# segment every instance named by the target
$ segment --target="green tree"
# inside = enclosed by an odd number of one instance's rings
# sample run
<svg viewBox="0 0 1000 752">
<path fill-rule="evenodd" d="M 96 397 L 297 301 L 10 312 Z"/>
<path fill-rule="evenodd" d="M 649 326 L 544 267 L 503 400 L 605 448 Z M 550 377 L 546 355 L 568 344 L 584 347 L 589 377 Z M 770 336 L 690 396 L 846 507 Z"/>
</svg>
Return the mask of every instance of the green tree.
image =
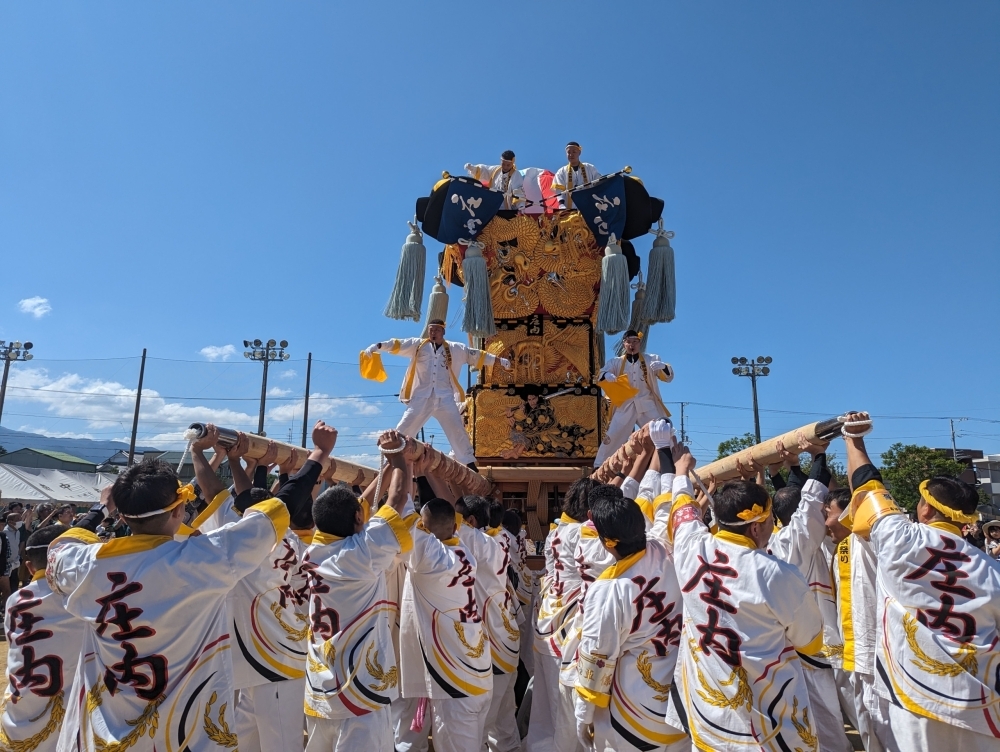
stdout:
<svg viewBox="0 0 1000 752">
<path fill-rule="evenodd" d="M 895 500 L 908 511 L 912 511 L 920 497 L 919 486 L 921 482 L 935 475 L 959 476 L 966 468 L 962 463 L 957 462 L 946 455 L 925 446 L 896 443 L 881 455 L 882 463 L 881 471 L 887 486 L 891 491 Z"/>
<path fill-rule="evenodd" d="M 721 459 L 756 445 L 756 439 L 754 434 L 748 432 L 741 436 L 734 437 L 722 442 L 718 446 L 718 454 L 717 459 Z"/>
</svg>

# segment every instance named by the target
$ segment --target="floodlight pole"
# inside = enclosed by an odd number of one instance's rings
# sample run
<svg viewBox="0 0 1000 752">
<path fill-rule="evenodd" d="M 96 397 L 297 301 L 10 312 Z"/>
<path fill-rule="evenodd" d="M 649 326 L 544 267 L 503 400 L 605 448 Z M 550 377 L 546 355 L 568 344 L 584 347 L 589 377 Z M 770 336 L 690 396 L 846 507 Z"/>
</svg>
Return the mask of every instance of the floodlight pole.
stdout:
<svg viewBox="0 0 1000 752">
<path fill-rule="evenodd" d="M 756 378 L 769 375 L 772 358 L 768 356 L 759 356 L 755 359 L 733 357 L 731 361 L 734 366 L 732 370 L 734 375 L 750 378 L 752 387 L 754 421 L 755 427 L 755 437 L 757 445 L 761 443 L 761 438 L 757 389 Z"/>
<path fill-rule="evenodd" d="M 33 346 L 31 342 L 26 342 L 22 344 L 20 341 L 6 342 L 0 339 L 0 356 L 4 361 L 4 366 L 2 378 L 0 381 L 0 420 L 2 420 L 2 416 L 9 374 L 10 366 L 12 362 L 19 360 L 27 361 L 32 359 L 33 355 L 29 352 Z"/>
<path fill-rule="evenodd" d="M 265 437 L 264 428 L 266 399 L 267 379 L 270 362 L 274 360 L 288 360 L 290 356 L 285 350 L 288 344 L 286 340 L 281 340 L 280 344 L 274 340 L 269 340 L 265 343 L 258 339 L 252 341 L 244 340 L 244 346 L 248 349 L 243 353 L 246 358 L 263 362 L 263 373 L 260 403 L 258 429 L 257 434 Z"/>
</svg>

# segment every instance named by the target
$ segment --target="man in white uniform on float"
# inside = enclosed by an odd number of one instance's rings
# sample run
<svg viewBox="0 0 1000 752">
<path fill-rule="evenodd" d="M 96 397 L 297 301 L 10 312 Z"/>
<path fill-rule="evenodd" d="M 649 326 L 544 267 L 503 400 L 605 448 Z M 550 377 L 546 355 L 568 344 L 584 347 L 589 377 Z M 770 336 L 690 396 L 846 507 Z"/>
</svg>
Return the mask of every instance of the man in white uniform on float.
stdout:
<svg viewBox="0 0 1000 752">
<path fill-rule="evenodd" d="M 428 419 L 435 418 L 441 426 L 451 446 L 456 460 L 475 469 L 474 453 L 459 410 L 459 404 L 465 400 L 465 392 L 458 379 L 461 367 L 468 365 L 476 371 L 499 360 L 493 354 L 444 339 L 445 323 L 440 319 L 429 320 L 426 338 L 394 339 L 373 344 L 365 352 L 369 355 L 382 352 L 411 358 L 400 393 L 400 401 L 408 406 L 395 430 L 406 436 L 415 436 Z M 500 357 L 499 361 L 505 370 L 512 368 L 509 360 Z"/>
<path fill-rule="evenodd" d="M 552 184 L 552 189 L 562 193 L 561 208 L 572 209 L 573 205 L 572 198 L 570 194 L 573 190 L 587 184 L 595 182 L 602 176 L 594 165 L 580 160 L 582 148 L 578 142 L 571 141 L 566 144 L 566 155 L 568 164 L 561 167 L 555 173 Z"/>
<path fill-rule="evenodd" d="M 660 360 L 658 355 L 640 353 L 641 338 L 635 330 L 627 330 L 623 336 L 624 352 L 622 356 L 610 359 L 600 373 L 599 382 L 614 382 L 627 375 L 628 386 L 637 392 L 615 409 L 604 440 L 598 452 L 593 466 L 598 467 L 620 447 L 625 443 L 637 425 L 641 427 L 652 421 L 663 418 L 669 419 L 670 413 L 660 397 L 658 381 L 669 383 L 673 379 L 674 373 L 670 365 Z"/>
<path fill-rule="evenodd" d="M 465 169 L 469 176 L 483 183 L 492 190 L 504 194 L 504 202 L 500 208 L 508 210 L 516 208 L 517 204 L 524 199 L 523 176 L 516 168 L 514 151 L 506 150 L 501 154 L 501 163 L 497 165 L 476 164 L 466 163 Z"/>
</svg>

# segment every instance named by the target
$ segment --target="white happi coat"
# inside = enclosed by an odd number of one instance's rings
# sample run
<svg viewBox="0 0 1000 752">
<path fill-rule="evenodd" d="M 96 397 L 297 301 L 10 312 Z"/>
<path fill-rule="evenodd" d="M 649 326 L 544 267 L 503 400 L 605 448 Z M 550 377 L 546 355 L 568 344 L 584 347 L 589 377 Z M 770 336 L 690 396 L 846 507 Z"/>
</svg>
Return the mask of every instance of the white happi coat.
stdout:
<svg viewBox="0 0 1000 752">
<path fill-rule="evenodd" d="M 630 386 L 638 390 L 637 394 L 614 412 L 624 411 L 627 406 L 632 405 L 637 416 L 651 416 L 645 423 L 658 418 L 669 417 L 670 413 L 663 402 L 659 390 L 659 381 L 669 383 L 673 378 L 672 368 L 667 364 L 667 369 L 657 370 L 652 369 L 650 364 L 662 362 L 659 356 L 651 353 L 640 353 L 636 362 L 629 362 L 626 355 L 609 359 L 601 371 L 599 379 L 604 380 L 609 378 L 613 380 L 625 373 L 628 377 Z"/>
<path fill-rule="evenodd" d="M 684 619 L 680 649 L 679 691 L 692 740 L 699 749 L 724 752 L 753 749 L 781 752 L 794 748 L 811 749 L 816 745 L 816 733 L 808 712 L 809 698 L 796 649 L 811 655 L 822 646 L 822 621 L 804 580 L 794 567 L 761 551 L 747 537 L 723 532 L 713 536 L 703 523 L 687 477 L 677 476 L 673 482 L 674 564 L 683 595 Z"/>
<path fill-rule="evenodd" d="M 584 612 L 576 690 L 580 697 L 598 707 L 594 720 L 596 735 L 620 739 L 630 746 L 614 745 L 613 749 L 653 749 L 685 739 L 684 732 L 667 724 L 664 719 L 669 700 L 681 633 L 682 604 L 673 564 L 664 547 L 655 541 L 648 541 L 645 550 L 624 558 L 606 569 L 589 587 L 583 603 Z"/>
<path fill-rule="evenodd" d="M 404 698 L 457 699 L 484 696 L 492 688 L 491 655 L 486 634 L 475 600 L 476 561 L 457 536 L 442 542 L 418 525 L 413 531 L 413 548 L 406 557 L 407 574 L 402 595 L 400 639 L 401 693 Z"/>
<path fill-rule="evenodd" d="M 486 185 L 492 190 L 502 193 L 504 197 L 503 209 L 514 209 L 519 197 L 523 199 L 524 194 L 523 187 L 523 176 L 514 166 L 509 173 L 503 173 L 501 165 L 493 165 L 477 164 L 472 166 L 472 170 L 466 170 L 470 176 Z"/>
<path fill-rule="evenodd" d="M 520 641 L 520 633 L 512 609 L 511 596 L 507 589 L 506 568 L 509 560 L 499 543 L 482 529 L 475 528 L 463 522 L 458 529 L 459 538 L 476 561 L 475 590 L 477 608 L 483 620 L 489 642 L 494 674 L 507 674 L 516 671 Z"/>
<path fill-rule="evenodd" d="M 395 621 L 397 606 L 387 595 L 386 572 L 391 569 L 398 553 L 407 553 L 412 546 L 411 528 L 416 521 L 415 514 L 402 518 L 392 507 L 382 506 L 360 532 L 345 539 L 318 531 L 305 554 L 305 567 L 309 580 L 309 631 L 305 711 L 308 716 L 329 719 L 354 718 L 385 709 L 399 696 L 399 671 L 391 634 L 391 624 Z"/>
<path fill-rule="evenodd" d="M 535 626 L 535 650 L 539 653 L 559 658 L 562 668 L 570 663 L 573 656 L 566 653 L 565 646 L 570 637 L 582 590 L 582 581 L 575 561 L 576 547 L 581 534 L 582 524 L 563 513 L 546 540 L 546 577 L 540 597 L 539 610 Z"/>
<path fill-rule="evenodd" d="M 590 585 L 609 567 L 615 563 L 614 557 L 604 546 L 592 522 L 588 521 L 581 526 L 580 535 L 574 555 L 574 560 L 581 582 L 579 605 L 563 647 L 566 655 L 570 657 L 570 661 L 564 661 L 560 670 L 560 683 L 569 687 L 575 687 L 577 678 L 578 652 L 584 621 L 584 612 L 586 595 Z"/>
<path fill-rule="evenodd" d="M 580 187 L 585 184 L 594 182 L 602 176 L 594 165 L 582 161 L 575 169 L 568 164 L 561 167 L 555 172 L 552 184 L 553 191 L 569 191 Z M 560 205 L 572 209 L 572 198 L 568 195 L 560 196 Z"/>
<path fill-rule="evenodd" d="M 492 365 L 496 359 L 494 355 L 465 345 L 459 342 L 445 341 L 437 350 L 428 339 L 416 338 L 390 339 L 377 344 L 382 352 L 412 358 L 401 387 L 400 401 L 404 403 L 414 402 L 421 403 L 433 397 L 445 398 L 454 402 L 465 400 L 465 393 L 459 379 L 462 367 L 467 365 L 479 370 L 485 365 Z"/>
<path fill-rule="evenodd" d="M 65 610 L 61 596 L 54 593 L 45 578 L 45 571 L 35 573 L 31 582 L 8 598 L 5 617 L 6 640 L 9 646 L 7 654 L 7 686 L 0 715 L 0 749 L 31 750 L 35 752 L 51 752 L 55 749 L 65 710 L 66 700 L 71 688 L 83 645 L 84 632 L 88 627 Z"/>
<path fill-rule="evenodd" d="M 51 588 L 65 598 L 66 611 L 87 622 L 81 661 L 70 695 L 58 749 L 96 751 L 116 742 L 132 751 L 225 749 L 228 741 L 237 742 L 225 723 L 226 711 L 232 719 L 232 642 L 225 606 L 226 594 L 258 566 L 285 533 L 290 518 L 284 504 L 272 498 L 250 507 L 240 520 L 209 533 L 179 541 L 168 536 L 136 535 L 103 543 L 92 533 L 74 527 L 50 545 L 47 575 Z"/>
<path fill-rule="evenodd" d="M 307 615 L 307 582 L 296 550 L 300 545 L 298 535 L 287 530 L 278 543 L 256 569 L 241 579 L 228 595 L 226 602 L 234 642 L 232 655 L 234 688 L 243 689 L 305 676 L 308 628 Z M 229 494 L 199 528 L 206 533 L 238 521 L 241 516 L 234 504 L 235 499 Z"/>
<path fill-rule="evenodd" d="M 768 544 L 768 552 L 775 557 L 796 567 L 808 586 L 823 621 L 823 651 L 807 657 L 807 661 L 819 668 L 829 668 L 833 665 L 841 666 L 843 650 L 831 571 L 831 550 L 823 544 L 828 540 L 823 507 L 829 489 L 816 479 L 808 479 L 802 487 L 800 504 L 792 515 L 788 525 L 774 531 Z"/>
<path fill-rule="evenodd" d="M 1000 566 L 986 554 L 965 541 L 958 527 L 949 523 L 913 524 L 901 513 L 886 515 L 875 522 L 869 537 L 877 557 L 879 597 L 883 600 L 882 620 L 877 651 L 877 671 L 890 692 L 892 700 L 916 716 L 970 731 L 983 737 L 983 747 L 1000 749 L 1000 736 Z"/>
</svg>

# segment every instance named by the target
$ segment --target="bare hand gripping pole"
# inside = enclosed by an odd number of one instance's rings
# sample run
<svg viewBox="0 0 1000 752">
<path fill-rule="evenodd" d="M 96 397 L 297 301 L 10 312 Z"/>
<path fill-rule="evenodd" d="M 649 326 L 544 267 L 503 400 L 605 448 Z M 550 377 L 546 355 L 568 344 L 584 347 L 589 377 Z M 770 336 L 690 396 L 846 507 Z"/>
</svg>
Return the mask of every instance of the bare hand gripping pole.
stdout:
<svg viewBox="0 0 1000 752">
<path fill-rule="evenodd" d="M 411 439 L 414 449 L 410 455 L 414 461 L 426 458 L 425 470 L 445 480 L 465 494 L 487 495 L 493 487 L 490 481 L 448 456 L 424 443 Z M 270 447 L 277 447 L 276 462 L 284 469 L 294 472 L 303 466 L 309 455 L 309 450 L 253 434 L 246 434 L 249 446 L 245 456 L 250 459 L 260 459 L 266 455 Z M 322 478 L 345 482 L 363 488 L 376 479 L 379 470 L 330 456 L 323 465 Z M 218 426 L 220 445 L 227 449 L 236 445 L 241 432 Z M 193 423 L 184 437 L 190 441 L 205 435 L 205 424 Z"/>
</svg>

